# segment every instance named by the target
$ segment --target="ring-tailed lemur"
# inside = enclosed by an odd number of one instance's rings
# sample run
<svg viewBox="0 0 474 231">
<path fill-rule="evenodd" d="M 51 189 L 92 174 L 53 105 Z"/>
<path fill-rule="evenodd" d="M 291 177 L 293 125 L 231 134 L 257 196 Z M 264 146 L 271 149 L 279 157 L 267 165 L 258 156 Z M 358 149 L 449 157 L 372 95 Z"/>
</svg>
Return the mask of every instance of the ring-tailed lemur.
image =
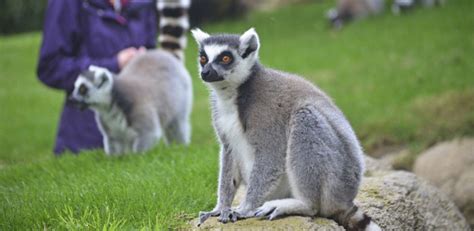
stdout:
<svg viewBox="0 0 474 231">
<path fill-rule="evenodd" d="M 372 15 L 380 14 L 384 9 L 384 0 L 339 0 L 336 8 L 330 9 L 327 13 L 327 17 L 331 25 L 335 28 L 339 28 L 350 21 L 366 17 Z"/>
<path fill-rule="evenodd" d="M 189 0 L 176 2 L 159 1 L 157 6 L 165 19 L 160 22 L 160 34 L 159 39 L 162 49 L 151 50 L 132 59 L 117 76 L 104 68 L 93 66 L 80 74 L 75 83 L 71 99 L 84 106 L 88 106 L 96 112 L 96 119 L 104 139 L 104 149 L 107 154 L 115 154 L 127 152 L 141 152 L 149 150 L 163 135 L 166 142 L 174 142 L 186 144 L 190 143 L 190 125 L 189 119 L 192 101 L 192 91 L 191 78 L 183 63 L 183 49 L 186 44 L 185 32 L 188 28 L 187 14 L 186 10 L 189 6 Z"/>
<path fill-rule="evenodd" d="M 332 218 L 347 228 L 362 230 L 381 230 L 378 226 L 353 203 L 363 174 L 363 152 L 355 135 L 348 121 L 326 94 L 309 82 L 298 76 L 264 67 L 259 63 L 258 54 L 260 45 L 258 36 L 253 28 L 240 36 L 224 34 L 212 36 L 198 29 L 191 30 L 199 45 L 199 70 L 202 78 L 211 91 L 212 119 L 221 147 L 217 205 L 211 212 L 200 212 L 200 224 L 211 216 L 218 216 L 218 220 L 224 223 L 242 218 L 255 217 L 267 217 L 271 219 L 286 215 L 323 216 Z M 245 200 L 236 208 L 231 208 L 235 193 L 240 184 L 247 185 Z"/>
</svg>

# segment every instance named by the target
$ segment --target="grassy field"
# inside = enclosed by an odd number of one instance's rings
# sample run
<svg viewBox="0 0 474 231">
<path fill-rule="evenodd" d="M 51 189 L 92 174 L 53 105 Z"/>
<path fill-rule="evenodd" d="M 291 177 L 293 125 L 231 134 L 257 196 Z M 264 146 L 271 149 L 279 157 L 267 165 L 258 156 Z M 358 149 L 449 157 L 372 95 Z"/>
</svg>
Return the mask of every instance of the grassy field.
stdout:
<svg viewBox="0 0 474 231">
<path fill-rule="evenodd" d="M 187 52 L 187 65 L 193 76 L 195 96 L 193 116 L 193 138 L 191 147 L 169 147 L 159 146 L 145 155 L 132 155 L 109 159 L 100 151 L 85 152 L 78 156 L 68 155 L 56 159 L 51 153 L 60 109 L 65 94 L 44 87 L 35 77 L 35 68 L 40 37 L 39 32 L 9 37 L 0 37 L 0 230 L 29 229 L 159 229 L 182 227 L 200 211 L 214 207 L 217 176 L 217 146 L 211 125 L 207 90 L 199 80 L 196 69 L 197 48 L 191 38 Z M 291 6 L 271 13 L 256 13 L 243 20 L 207 25 L 202 29 L 211 32 L 228 32 L 241 33 L 253 25 L 258 31 L 262 45 L 260 55 L 265 65 L 305 76 L 331 95 L 348 117 L 369 154 L 386 146 L 408 146 L 414 153 L 438 141 L 474 133 L 474 13 L 474 2 L 470 0 L 452 0 L 443 8 L 418 10 L 402 17 L 387 15 L 352 24 L 340 31 L 329 31 L 323 18 L 324 11 L 330 7 L 329 3 Z"/>
</svg>

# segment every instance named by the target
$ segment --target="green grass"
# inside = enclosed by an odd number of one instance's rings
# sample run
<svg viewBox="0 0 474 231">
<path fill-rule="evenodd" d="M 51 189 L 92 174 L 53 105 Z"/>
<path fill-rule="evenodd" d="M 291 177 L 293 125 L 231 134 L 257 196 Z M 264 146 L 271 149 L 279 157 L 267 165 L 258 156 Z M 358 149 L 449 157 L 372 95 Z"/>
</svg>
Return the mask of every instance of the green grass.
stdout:
<svg viewBox="0 0 474 231">
<path fill-rule="evenodd" d="M 88 151 L 78 156 L 68 155 L 57 159 L 51 154 L 60 108 L 65 94 L 46 88 L 37 80 L 34 74 L 40 37 L 38 33 L 0 37 L 0 230 L 28 229 L 158 229 L 182 227 L 200 211 L 214 207 L 217 176 L 217 146 L 211 125 L 207 90 L 199 80 L 196 69 L 196 46 L 190 38 L 186 64 L 193 76 L 195 93 L 192 145 L 188 148 L 175 146 L 167 148 L 161 145 L 145 155 L 132 155 L 116 158 L 109 158 L 99 151 Z M 245 20 L 226 22 L 204 26 L 204 30 L 211 32 L 229 32 L 240 33 L 252 26 L 257 28 L 262 44 L 260 56 L 265 65 L 305 76 L 331 95 L 348 117 L 369 153 L 386 145 L 403 145 L 419 151 L 437 141 L 474 133 L 474 3 L 470 0 L 452 0 L 443 8 L 418 10 L 402 17 L 387 15 L 352 24 L 340 31 L 329 31 L 322 16 L 330 4 L 296 5 L 273 12 L 252 14 Z"/>
</svg>

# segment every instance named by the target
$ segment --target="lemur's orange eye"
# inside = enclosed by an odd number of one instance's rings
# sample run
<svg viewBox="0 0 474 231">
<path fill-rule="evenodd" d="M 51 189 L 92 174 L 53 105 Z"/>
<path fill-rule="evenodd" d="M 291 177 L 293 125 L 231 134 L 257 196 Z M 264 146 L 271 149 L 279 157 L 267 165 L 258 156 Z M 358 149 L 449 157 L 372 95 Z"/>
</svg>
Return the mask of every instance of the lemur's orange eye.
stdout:
<svg viewBox="0 0 474 231">
<path fill-rule="evenodd" d="M 200 63 L 203 65 L 205 65 L 208 61 L 206 56 L 202 55 L 201 57 L 200 55 Z"/>
<path fill-rule="evenodd" d="M 224 56 L 223 56 L 221 61 L 223 62 L 221 63 L 228 64 L 232 61 L 232 58 L 230 56 L 226 55 Z"/>
</svg>

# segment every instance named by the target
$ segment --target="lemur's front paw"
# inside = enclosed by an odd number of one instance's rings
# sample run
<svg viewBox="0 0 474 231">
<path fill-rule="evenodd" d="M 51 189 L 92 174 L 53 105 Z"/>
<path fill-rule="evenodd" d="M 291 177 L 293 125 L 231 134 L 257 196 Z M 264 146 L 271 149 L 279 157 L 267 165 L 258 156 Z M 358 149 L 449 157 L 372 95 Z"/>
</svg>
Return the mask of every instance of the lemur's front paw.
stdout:
<svg viewBox="0 0 474 231">
<path fill-rule="evenodd" d="M 224 223 L 224 224 L 230 221 L 233 222 L 237 221 L 238 217 L 238 214 L 233 210 L 229 208 L 230 209 L 227 209 L 221 210 L 220 216 L 218 217 L 218 221 Z"/>
<path fill-rule="evenodd" d="M 252 211 L 247 209 L 243 209 L 239 207 L 240 208 L 234 209 L 229 208 L 221 209 L 215 209 L 211 211 L 207 212 L 200 212 L 199 215 L 199 221 L 198 226 L 199 226 L 205 222 L 205 221 L 211 217 L 215 217 L 218 216 L 218 221 L 223 223 L 234 222 L 238 220 L 239 219 L 243 219 L 247 218 L 254 217 L 255 212 Z"/>
<path fill-rule="evenodd" d="M 230 221 L 235 222 L 238 218 L 238 214 L 233 210 L 229 208 L 224 208 L 226 209 L 215 209 L 209 212 L 200 212 L 199 215 L 199 222 L 198 226 L 199 226 L 205 222 L 208 218 L 218 216 L 218 221 L 224 223 L 224 224 Z"/>
</svg>

